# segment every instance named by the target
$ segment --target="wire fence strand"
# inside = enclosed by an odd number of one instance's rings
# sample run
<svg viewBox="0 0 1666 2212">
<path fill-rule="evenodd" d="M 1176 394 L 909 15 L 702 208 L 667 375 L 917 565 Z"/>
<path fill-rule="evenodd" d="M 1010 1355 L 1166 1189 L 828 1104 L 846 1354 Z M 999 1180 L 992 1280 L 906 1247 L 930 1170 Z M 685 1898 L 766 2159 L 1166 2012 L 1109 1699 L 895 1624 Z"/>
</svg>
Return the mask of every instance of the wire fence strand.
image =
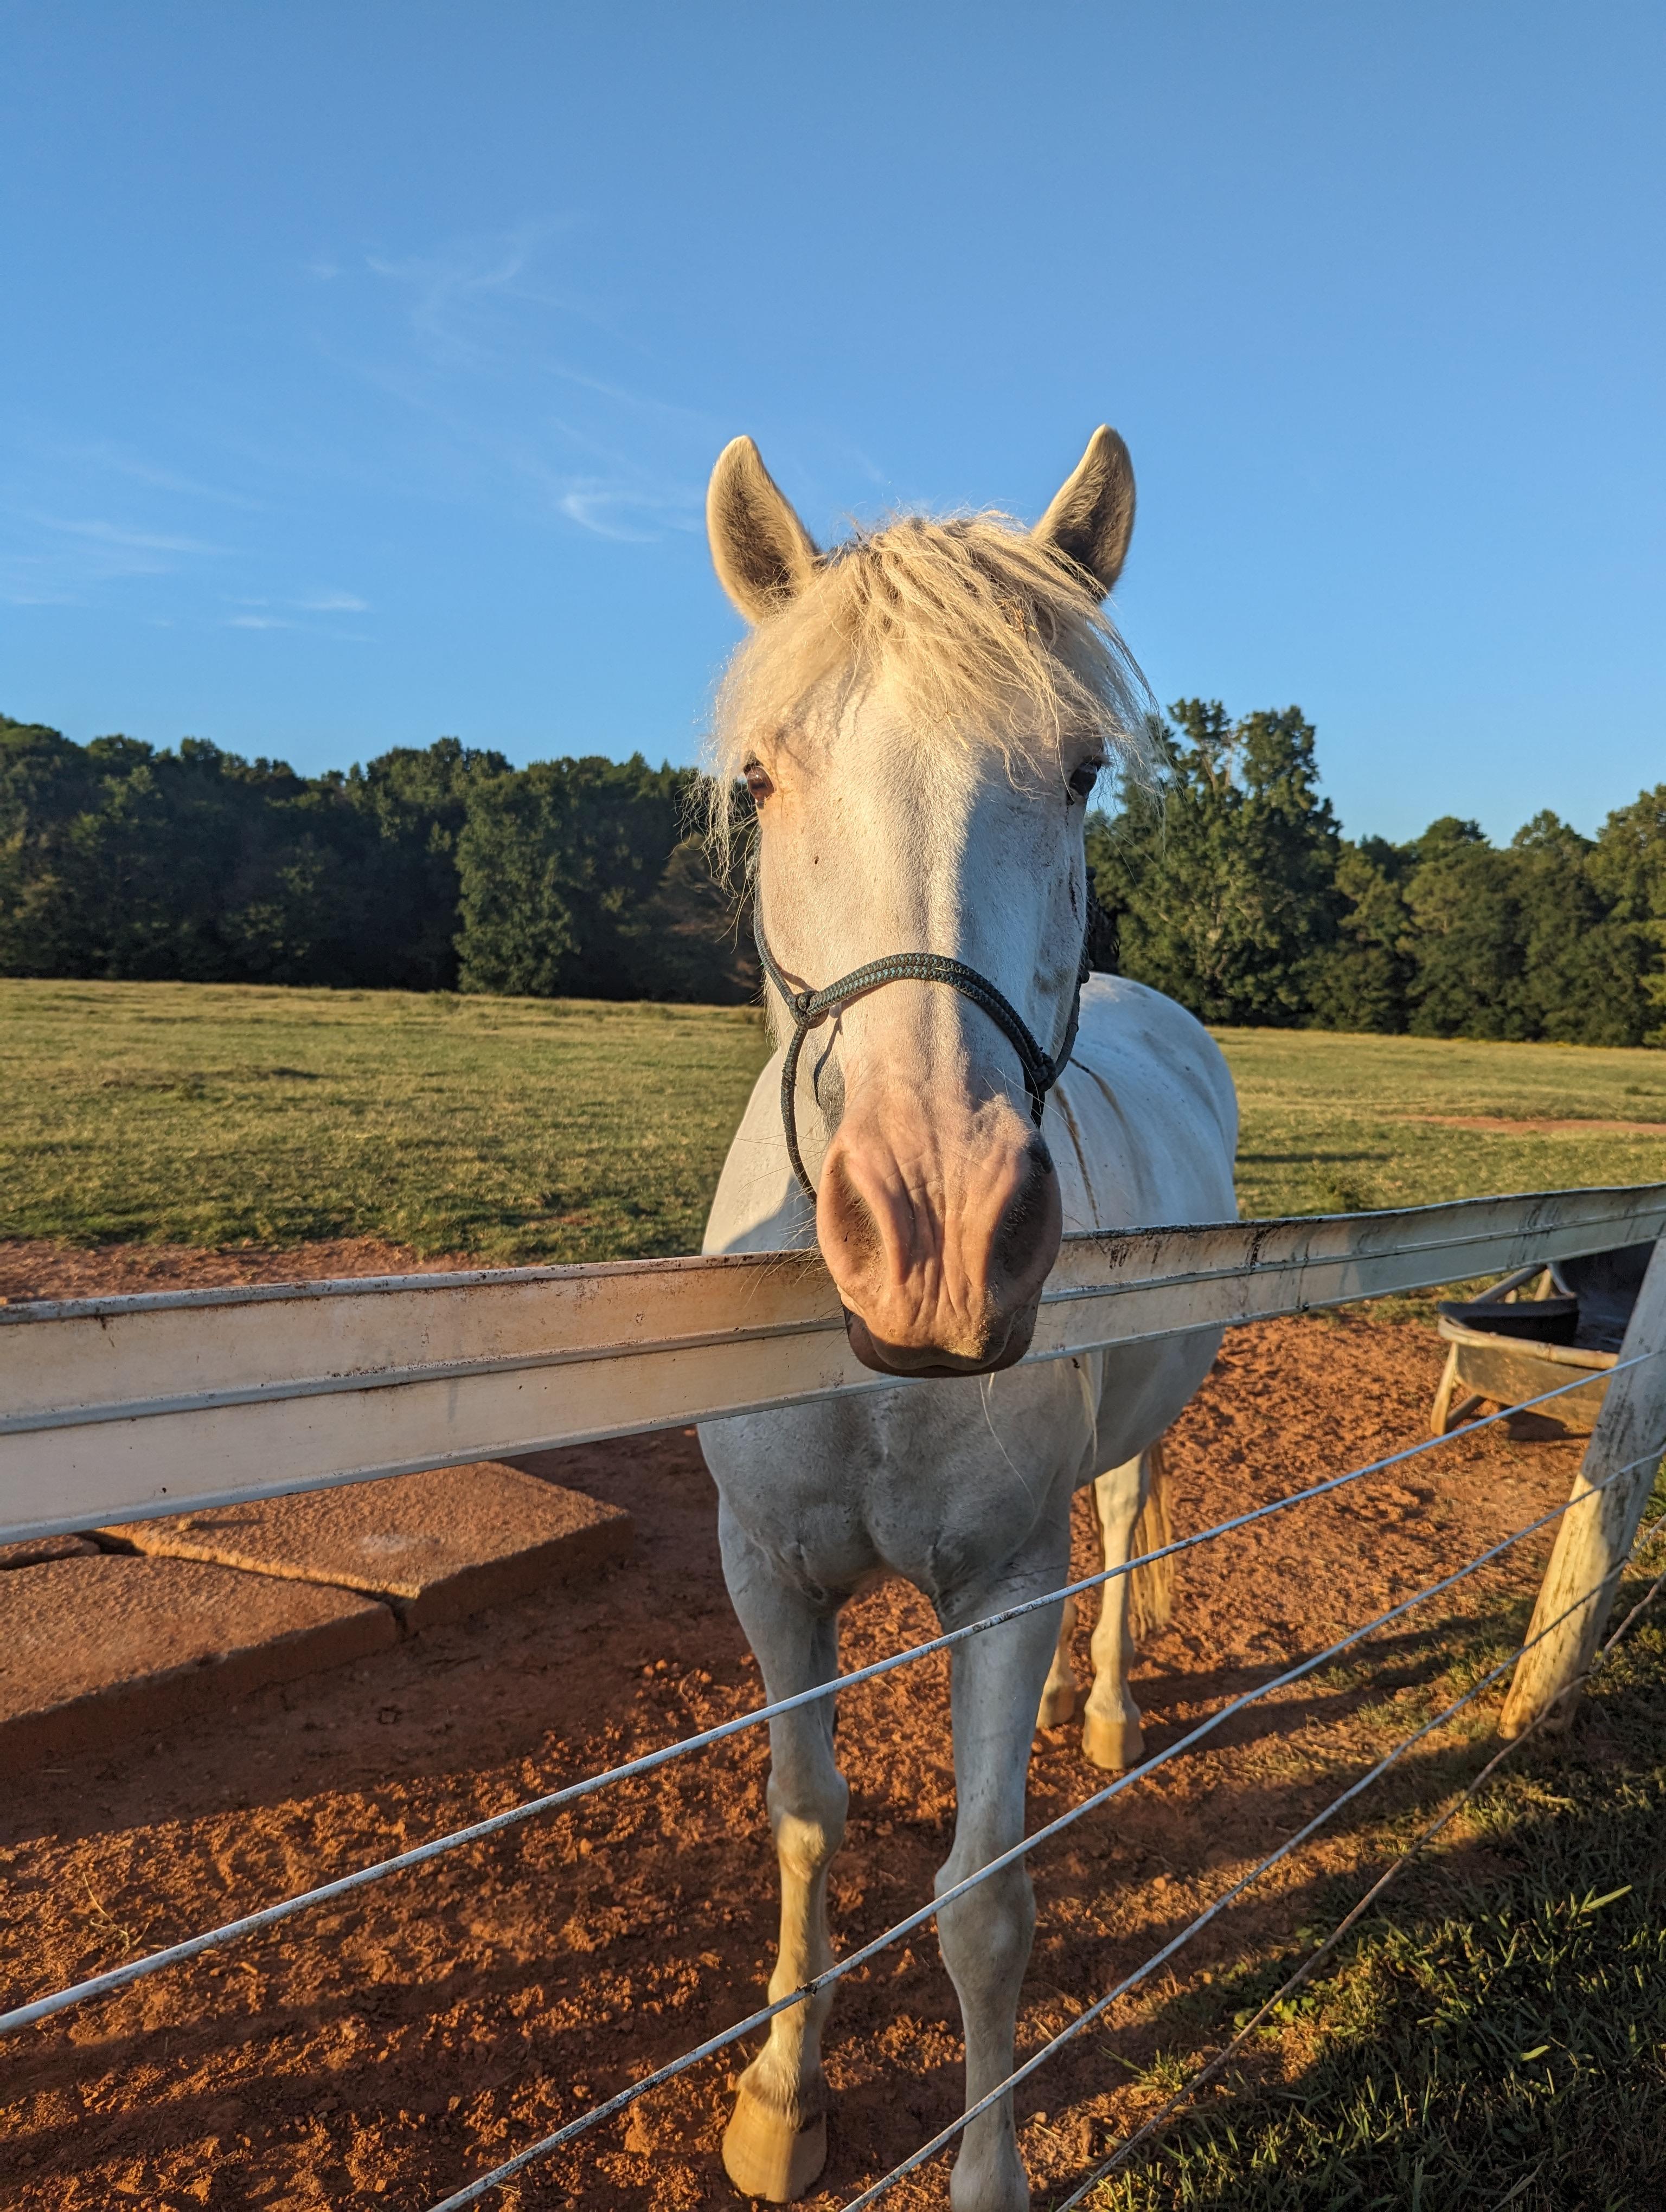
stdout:
<svg viewBox="0 0 1666 2212">
<path fill-rule="evenodd" d="M 1398 1877 L 1476 1796 L 1499 1767 L 1549 1721 L 1564 1700 L 1560 1698 L 1531 1719 L 1517 1736 L 1500 1747 L 1444 1810 L 1426 1826 L 1376 1881 L 1333 1930 L 1249 2018 L 1219 2053 L 1083 2179 L 1053 2212 L 1073 2212 L 1089 2193 L 1152 2136 L 1212 2079 L 1216 2078 L 1276 2007 L 1303 1984 Z M 1590 1666 L 1570 1683 L 1566 1696 L 1584 1686 L 1618 1644 L 1666 1588 L 1666 1572 L 1660 1573 L 1596 1654 Z M 1639 1534 L 1633 1554 L 1646 1549 L 1666 1528 L 1665 1514 Z"/>
<path fill-rule="evenodd" d="M 1602 1492 L 1644 1462 L 1640 1460 L 1620 1468 L 1495 1544 L 1469 1562 L 1267 1682 L 1235 1698 L 1164 1750 L 1154 1754 L 1029 1835 L 815 1977 L 678 2057 L 634 2081 L 431 2208 L 431 2212 L 460 2212 L 535 2163 L 629 2107 L 632 2104 L 845 1978 L 961 1898 L 1195 1746 L 1250 1705 L 1314 1673 L 1376 1632 L 1479 1571 L 1507 1550 Z M 947 2141 L 976 2112 L 966 2113 L 941 2140 Z M 915 2163 L 931 2154 L 935 2144 L 915 2156 Z"/>
<path fill-rule="evenodd" d="M 554 1814 L 610 1786 L 638 1778 L 781 1716 L 866 1683 L 1008 1623 L 1353 1484 L 1589 1384 L 1590 1376 L 1582 1376 L 1436 1437 L 1432 1437 L 1155 1548 L 1152 1551 L 975 1621 L 604 1771 L 521 1803 L 63 1989 L 0 2013 L 0 2037 L 14 2033 L 346 1896 L 364 1887 L 425 1864 L 540 1815 Z M 1605 1372 L 1611 1376 L 1666 1352 L 1666 1346 L 1626 1358 Z"/>
<path fill-rule="evenodd" d="M 969 2124 L 1037 2072 L 1067 2044 L 1102 2017 L 1120 1999 L 1140 1986 L 1238 1898 L 1330 1821 L 1336 1814 L 1387 1773 L 1411 1748 L 1448 1723 L 1485 1689 L 1515 1666 L 1522 1656 L 1589 1602 L 1604 1586 L 1599 1582 L 1438 1713 L 1398 1743 L 1359 1778 L 1239 1880 L 1114 1988 L 1088 2007 L 1021 2065 L 895 2168 L 841 2208 L 842 2212 L 865 2212 L 897 2183 L 953 2142 Z M 1606 1483 L 1583 1492 L 1578 1502 L 1598 1494 Z M 1631 1469 L 1620 1469 L 1609 1481 Z"/>
</svg>

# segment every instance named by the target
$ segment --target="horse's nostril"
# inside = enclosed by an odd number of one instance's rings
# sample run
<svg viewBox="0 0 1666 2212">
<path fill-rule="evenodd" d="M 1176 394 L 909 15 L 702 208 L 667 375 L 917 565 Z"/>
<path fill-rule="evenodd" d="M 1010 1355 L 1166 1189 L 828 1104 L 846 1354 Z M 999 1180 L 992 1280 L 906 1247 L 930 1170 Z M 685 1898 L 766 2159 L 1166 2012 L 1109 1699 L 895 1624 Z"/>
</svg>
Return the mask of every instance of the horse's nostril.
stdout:
<svg viewBox="0 0 1666 2212">
<path fill-rule="evenodd" d="M 818 1200 L 818 1236 L 824 1244 L 830 1234 L 837 1245 L 839 1260 L 854 1272 L 870 1267 L 881 1254 L 881 1237 L 874 1214 L 850 1177 L 843 1155 L 836 1151 L 827 1162 Z"/>
<path fill-rule="evenodd" d="M 1054 1225 L 1055 1208 L 1051 1203 L 1055 1174 L 1048 1148 L 1037 1136 L 1028 1148 L 1028 1172 L 1005 1213 L 994 1239 L 994 1256 L 998 1271 L 1011 1279 L 1028 1274 Z"/>
</svg>

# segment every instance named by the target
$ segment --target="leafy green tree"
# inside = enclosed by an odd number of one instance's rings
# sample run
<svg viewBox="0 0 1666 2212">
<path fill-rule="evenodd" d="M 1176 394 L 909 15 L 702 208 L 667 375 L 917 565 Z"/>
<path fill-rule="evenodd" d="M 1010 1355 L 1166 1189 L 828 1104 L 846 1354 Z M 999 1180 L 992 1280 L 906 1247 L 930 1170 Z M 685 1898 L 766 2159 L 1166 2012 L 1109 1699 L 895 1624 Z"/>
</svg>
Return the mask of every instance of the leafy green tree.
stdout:
<svg viewBox="0 0 1666 2212">
<path fill-rule="evenodd" d="M 1341 905 L 1335 942 L 1316 964 L 1311 994 L 1312 1015 L 1317 1026 L 1347 1031 L 1402 1032 L 1407 1027 L 1409 988 L 1415 969 L 1410 947 L 1411 920 L 1403 890 L 1413 862 L 1408 851 L 1376 836 L 1341 844 L 1335 881 Z"/>
<path fill-rule="evenodd" d="M 1432 823 L 1411 847 L 1414 865 L 1405 886 L 1414 970 L 1408 991 L 1411 1032 L 1420 1036 L 1520 1039 L 1530 1034 L 1524 1000 L 1517 870 L 1510 855 L 1497 852 L 1474 822 L 1444 816 Z"/>
<path fill-rule="evenodd" d="M 692 771 L 650 768 L 639 754 L 623 764 L 597 757 L 536 763 L 524 770 L 483 779 L 471 791 L 466 822 L 459 839 L 460 981 L 464 990 L 623 998 L 656 996 L 734 1000 L 755 988 L 755 975 L 739 944 L 727 896 L 713 883 L 701 842 L 683 834 L 696 794 Z"/>
<path fill-rule="evenodd" d="M 121 736 L 95 739 L 87 749 L 103 784 L 100 805 L 77 825 L 77 836 L 100 886 L 97 912 L 98 972 L 111 977 L 146 980 L 300 981 L 312 980 L 308 953 L 328 920 L 321 909 L 322 884 L 315 855 L 283 853 L 278 810 L 304 792 L 304 782 L 282 763 L 245 761 L 203 740 L 187 738 L 171 753 Z M 285 861 L 301 861 L 301 881 L 290 882 Z"/>
<path fill-rule="evenodd" d="M 1318 795 L 1314 731 L 1297 708 L 1230 720 L 1219 702 L 1182 700 L 1169 711 L 1177 732 L 1169 746 L 1170 772 L 1160 795 L 1132 789 L 1116 818 L 1095 825 L 1091 854 L 1095 890 L 1114 931 L 1121 970 L 1175 997 L 1202 1018 L 1214 1022 L 1294 1024 L 1305 1016 L 1319 963 L 1335 939 L 1338 902 L 1334 884 L 1341 840 L 1329 802 Z"/>
<path fill-rule="evenodd" d="M 1408 991 L 1413 1032 L 1424 1035 L 1625 1045 L 1641 1042 L 1646 1018 L 1638 937 L 1615 913 L 1595 862 L 1596 847 L 1550 812 L 1541 812 L 1502 851 L 1488 843 L 1475 823 L 1443 817 L 1409 848 L 1414 862 L 1404 890 L 1410 924 L 1404 941 L 1414 967 Z"/>
<path fill-rule="evenodd" d="M 364 957 L 381 982 L 413 989 L 453 988 L 459 980 L 457 940 L 460 887 L 457 853 L 471 793 L 483 781 L 511 773 L 508 759 L 498 751 L 466 747 L 456 737 L 444 737 L 426 749 L 397 748 L 331 781 L 347 804 L 375 825 L 375 911 L 365 920 L 368 935 Z"/>
<path fill-rule="evenodd" d="M 599 757 L 539 763 L 485 780 L 475 789 L 459 842 L 460 981 L 464 990 L 540 995 L 629 996 L 618 927 L 629 906 L 652 892 L 678 835 L 678 795 L 672 770 L 654 772 L 639 754 L 623 765 Z"/>
<path fill-rule="evenodd" d="M 233 908 L 258 902 L 273 870 L 274 802 L 295 797 L 306 787 L 282 764 L 245 762 L 190 738 L 173 755 L 119 735 L 75 748 L 52 731 L 22 731 L 14 724 L 4 732 L 7 770 L 0 775 L 0 846 L 7 855 L 0 891 L 0 945 L 10 972 L 221 980 L 241 976 L 246 965 L 225 927 Z M 307 886 L 307 908 L 318 906 L 316 884 Z"/>
<path fill-rule="evenodd" d="M 1609 814 L 1589 857 L 1590 875 L 1608 905 L 1613 923 L 1624 933 L 1632 951 L 1632 963 L 1643 1005 L 1644 1042 L 1666 1047 L 1666 782 L 1641 793 L 1636 801 Z"/>
<path fill-rule="evenodd" d="M 95 956 L 92 927 L 98 888 L 76 834 L 78 823 L 99 802 L 100 778 L 86 751 L 52 729 L 0 716 L 0 974 L 51 976 L 94 972 L 88 964 Z"/>
<path fill-rule="evenodd" d="M 714 878 L 704 837 L 690 834 L 673 847 L 655 890 L 632 918 L 626 932 L 630 949 L 629 970 L 641 996 L 687 1003 L 740 1004 L 757 997 L 762 978 L 751 939 L 750 893 L 737 899 L 732 888 Z"/>
<path fill-rule="evenodd" d="M 246 761 L 195 738 L 168 752 L 118 734 L 76 748 L 54 732 L 9 725 L 0 731 L 0 959 L 7 972 L 291 983 L 443 983 L 454 921 L 455 888 L 401 877 L 397 842 L 374 807 L 356 803 L 351 778 L 301 779 L 281 762 Z M 435 890 L 445 901 L 437 931 L 431 909 Z M 427 830 L 412 832 L 420 858 Z"/>
<path fill-rule="evenodd" d="M 544 762 L 515 772 L 502 756 L 446 738 L 426 748 L 397 748 L 349 772 L 303 779 L 280 760 L 246 760 L 194 738 L 167 751 L 119 734 L 75 745 L 52 729 L 0 717 L 0 973 L 485 990 L 737 1003 L 756 994 L 758 979 L 744 908 L 713 877 L 702 842 L 689 832 L 696 782 L 690 771 L 591 758 Z M 1543 812 L 1499 851 L 1470 823 L 1443 817 L 1409 845 L 1343 841 L 1317 784 L 1314 732 L 1296 708 L 1231 721 L 1220 702 L 1182 700 L 1158 735 L 1170 769 L 1161 795 L 1136 788 L 1086 824 L 1093 959 L 1164 988 L 1207 1019 L 1601 1044 L 1666 1043 L 1666 784 L 1613 812 L 1594 842 Z"/>
<path fill-rule="evenodd" d="M 1516 835 L 1510 850 L 1517 866 L 1517 895 L 1522 959 L 1520 999 L 1530 1036 L 1551 1041 L 1589 1045 L 1627 1046 L 1641 1042 L 1648 1022 L 1639 939 L 1616 917 L 1591 865 L 1596 846 L 1549 812 L 1543 811 Z"/>
</svg>

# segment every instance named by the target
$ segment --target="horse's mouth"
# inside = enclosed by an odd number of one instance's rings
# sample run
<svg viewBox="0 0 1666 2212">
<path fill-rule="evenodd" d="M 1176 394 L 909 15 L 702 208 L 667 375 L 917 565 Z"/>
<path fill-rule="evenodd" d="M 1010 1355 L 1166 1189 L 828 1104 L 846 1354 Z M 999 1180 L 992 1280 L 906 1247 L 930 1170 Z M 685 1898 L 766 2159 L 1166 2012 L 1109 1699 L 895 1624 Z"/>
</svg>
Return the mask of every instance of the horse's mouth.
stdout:
<svg viewBox="0 0 1666 2212">
<path fill-rule="evenodd" d="M 848 1340 L 857 1359 L 872 1371 L 903 1379 L 940 1379 L 982 1376 L 1000 1371 L 1020 1361 L 1031 1346 L 1040 1303 L 1037 1298 L 1009 1317 L 1005 1328 L 981 1352 L 964 1355 L 931 1346 L 898 1346 L 875 1336 L 865 1321 L 848 1307 L 842 1309 Z"/>
</svg>

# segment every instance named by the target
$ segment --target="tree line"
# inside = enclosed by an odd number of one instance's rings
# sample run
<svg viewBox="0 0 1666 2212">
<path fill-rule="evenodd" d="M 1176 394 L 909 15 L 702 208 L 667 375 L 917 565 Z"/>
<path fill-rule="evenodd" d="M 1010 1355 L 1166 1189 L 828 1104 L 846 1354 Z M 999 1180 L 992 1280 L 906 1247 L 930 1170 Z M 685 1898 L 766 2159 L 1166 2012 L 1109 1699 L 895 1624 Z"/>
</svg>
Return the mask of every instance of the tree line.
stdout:
<svg viewBox="0 0 1666 2212">
<path fill-rule="evenodd" d="M 425 749 L 398 748 L 351 770 L 303 778 L 282 762 L 245 759 L 196 738 L 164 750 L 120 735 L 76 744 L 53 730 L 0 717 L 0 974 L 460 991 L 739 1003 L 757 989 L 756 960 L 691 830 L 698 781 L 694 771 L 593 758 L 542 762 L 516 771 L 504 756 L 445 737 Z"/>
<path fill-rule="evenodd" d="M 694 828 L 700 793 L 695 771 L 591 757 L 512 766 L 502 755 L 447 738 L 313 778 L 191 738 L 166 750 L 119 735 L 76 744 L 52 729 L 0 718 L 0 974 L 317 985 L 741 1003 L 758 988 L 749 933 Z M 1409 842 L 1345 838 L 1318 787 L 1315 732 L 1297 708 L 1231 720 L 1219 702 L 1185 699 L 1171 708 L 1160 787 L 1129 787 L 1088 821 L 1088 860 L 1097 896 L 1095 961 L 1164 989 L 1207 1021 L 1614 1045 L 1666 1042 L 1666 784 L 1610 814 L 1594 840 L 1543 812 L 1499 848 L 1473 823 L 1444 816 Z"/>
<path fill-rule="evenodd" d="M 1096 962 L 1167 991 L 1209 1023 L 1312 1026 L 1346 1030 L 1620 1046 L 1666 1043 L 1666 783 L 1610 813 L 1593 840 L 1543 811 L 1499 848 L 1474 822 L 1444 815 L 1409 842 L 1345 838 L 1318 787 L 1314 730 L 1297 707 L 1231 720 L 1219 702 L 1188 699 L 1171 707 L 1164 743 L 1170 767 L 1159 791 L 1127 790 L 1116 811 L 1089 820 L 1089 864 L 1101 909 Z"/>
</svg>

